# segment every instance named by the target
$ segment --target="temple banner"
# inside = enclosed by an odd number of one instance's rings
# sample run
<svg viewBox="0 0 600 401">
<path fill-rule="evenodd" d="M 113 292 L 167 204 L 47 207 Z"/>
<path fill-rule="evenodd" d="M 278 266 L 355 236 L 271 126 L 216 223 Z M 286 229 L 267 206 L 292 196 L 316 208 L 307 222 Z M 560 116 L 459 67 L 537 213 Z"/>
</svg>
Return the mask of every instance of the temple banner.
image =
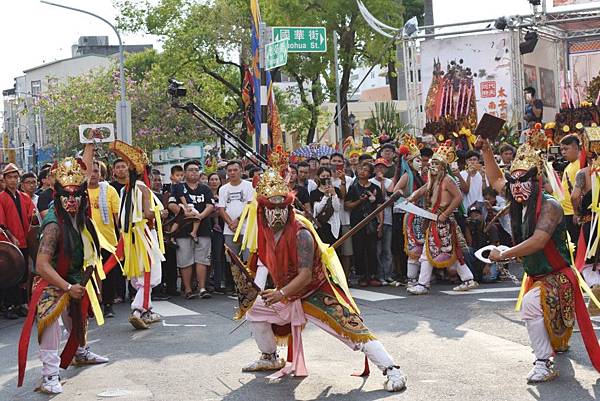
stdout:
<svg viewBox="0 0 600 401">
<path fill-rule="evenodd" d="M 453 132 L 458 133 L 462 128 L 473 129 L 481 116 L 486 112 L 509 121 L 511 110 L 511 65 L 510 38 L 508 33 L 497 33 L 488 35 L 473 35 L 424 41 L 421 45 L 421 54 L 422 76 L 426 125 L 424 131 L 438 136 L 442 134 L 448 137 Z"/>
</svg>

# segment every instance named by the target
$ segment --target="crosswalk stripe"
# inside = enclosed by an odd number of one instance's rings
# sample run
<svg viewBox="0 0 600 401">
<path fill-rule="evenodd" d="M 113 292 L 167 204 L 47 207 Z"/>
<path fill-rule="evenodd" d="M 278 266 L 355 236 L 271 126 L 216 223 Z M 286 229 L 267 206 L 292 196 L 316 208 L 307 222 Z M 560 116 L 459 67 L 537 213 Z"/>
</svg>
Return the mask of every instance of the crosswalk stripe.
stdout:
<svg viewBox="0 0 600 401">
<path fill-rule="evenodd" d="M 403 296 L 399 296 L 388 294 L 352 288 L 350 291 L 353 297 L 359 299 L 370 301 L 379 301 L 395 299 L 402 299 L 407 298 Z"/>
<path fill-rule="evenodd" d="M 489 302 L 494 302 L 492 303 L 501 302 L 516 302 L 517 298 L 479 298 L 478 301 Z"/>
<path fill-rule="evenodd" d="M 153 304 L 153 310 L 159 314 L 164 317 L 177 316 L 189 316 L 198 315 L 199 313 L 167 301 L 154 301 Z"/>
<path fill-rule="evenodd" d="M 518 292 L 520 289 L 520 287 L 502 287 L 500 288 L 480 288 L 467 291 L 439 291 L 442 293 L 449 295 L 468 295 L 481 294 L 489 293 L 512 292 Z"/>
</svg>

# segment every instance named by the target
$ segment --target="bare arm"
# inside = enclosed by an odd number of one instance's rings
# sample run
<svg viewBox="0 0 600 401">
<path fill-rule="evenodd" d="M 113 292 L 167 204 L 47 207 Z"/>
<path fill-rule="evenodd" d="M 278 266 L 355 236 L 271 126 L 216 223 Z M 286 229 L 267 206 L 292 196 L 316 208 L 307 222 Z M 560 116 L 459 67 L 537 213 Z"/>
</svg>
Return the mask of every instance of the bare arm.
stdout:
<svg viewBox="0 0 600 401">
<path fill-rule="evenodd" d="M 403 193 L 405 193 L 404 190 L 408 183 L 408 174 L 406 173 L 404 174 L 403 174 L 394 186 L 391 192 L 395 192 L 399 190 L 402 190 Z"/>
<path fill-rule="evenodd" d="M 139 186 L 142 192 L 142 209 L 144 217 L 145 218 L 149 220 L 154 219 L 154 212 L 150 207 L 150 195 L 151 197 L 150 191 L 147 187 L 143 186 Z"/>
<path fill-rule="evenodd" d="M 425 184 L 418 189 L 411 195 L 407 198 L 408 201 L 412 203 L 416 202 L 418 200 L 425 195 L 425 194 L 427 190 L 427 184 Z"/>
<path fill-rule="evenodd" d="M 477 142 L 482 144 L 482 152 L 486 174 L 489 182 L 489 185 L 495 189 L 499 193 L 503 193 L 504 188 L 506 184 L 506 181 L 503 175 L 502 171 L 499 167 L 496 161 L 491 147 L 489 143 L 486 139 L 479 137 Z"/>
<path fill-rule="evenodd" d="M 91 174 L 93 169 L 92 167 L 94 155 L 94 145 L 90 143 L 89 143 L 85 145 L 83 154 L 82 156 L 82 160 L 86 167 L 85 173 L 87 178 L 88 176 L 88 180 Z"/>
<path fill-rule="evenodd" d="M 57 223 L 50 223 L 43 229 L 36 259 L 36 270 L 40 277 L 52 285 L 66 292 L 69 283 L 61 277 L 51 264 L 53 258 L 57 250 L 60 233 L 60 229 Z"/>
<path fill-rule="evenodd" d="M 357 207 L 361 204 L 367 200 L 367 197 L 362 197 L 354 201 L 345 201 L 344 204 L 345 209 L 350 210 L 352 210 Z"/>
<path fill-rule="evenodd" d="M 574 188 L 571 194 L 571 199 L 574 211 L 577 216 L 579 210 L 581 201 L 586 184 L 586 170 L 588 169 L 584 169 L 577 172 L 575 179 L 575 183 Z"/>
<path fill-rule="evenodd" d="M 542 250 L 551 237 L 556 228 L 562 220 L 563 216 L 562 209 L 556 200 L 547 200 L 542 205 L 540 217 L 533 235 L 519 244 L 501 253 L 501 258 L 492 260 L 501 260 L 526 256 Z M 490 259 L 492 259 L 492 255 L 490 252 Z"/>
<path fill-rule="evenodd" d="M 460 173 L 456 175 L 457 180 L 458 178 L 460 188 L 463 193 L 468 194 L 470 189 L 470 182 L 471 178 L 470 174 L 467 174 L 467 178 L 465 182 L 465 180 Z"/>
</svg>

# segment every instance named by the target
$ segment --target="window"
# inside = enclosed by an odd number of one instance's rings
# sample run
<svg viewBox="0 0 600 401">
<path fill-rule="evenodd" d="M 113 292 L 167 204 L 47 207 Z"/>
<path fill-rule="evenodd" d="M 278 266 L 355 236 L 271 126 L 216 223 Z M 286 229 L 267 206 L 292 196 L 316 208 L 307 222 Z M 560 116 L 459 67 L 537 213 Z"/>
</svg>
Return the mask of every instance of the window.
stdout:
<svg viewBox="0 0 600 401">
<path fill-rule="evenodd" d="M 41 80 L 31 81 L 31 92 L 33 96 L 40 95 L 41 93 Z"/>
</svg>

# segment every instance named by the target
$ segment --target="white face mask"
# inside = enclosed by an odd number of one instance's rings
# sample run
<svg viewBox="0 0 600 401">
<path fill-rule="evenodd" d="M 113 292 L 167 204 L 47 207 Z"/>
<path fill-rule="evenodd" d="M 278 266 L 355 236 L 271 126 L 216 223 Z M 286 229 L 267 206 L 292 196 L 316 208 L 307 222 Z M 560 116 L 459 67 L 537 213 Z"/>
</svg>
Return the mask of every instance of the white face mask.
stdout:
<svg viewBox="0 0 600 401">
<path fill-rule="evenodd" d="M 282 229 L 285 225 L 287 223 L 289 212 L 287 207 L 283 208 L 265 208 L 264 212 L 267 224 L 272 230 L 276 232 Z"/>
<path fill-rule="evenodd" d="M 420 157 L 415 157 L 412 162 L 412 168 L 419 173 L 422 167 L 422 162 Z"/>
</svg>

